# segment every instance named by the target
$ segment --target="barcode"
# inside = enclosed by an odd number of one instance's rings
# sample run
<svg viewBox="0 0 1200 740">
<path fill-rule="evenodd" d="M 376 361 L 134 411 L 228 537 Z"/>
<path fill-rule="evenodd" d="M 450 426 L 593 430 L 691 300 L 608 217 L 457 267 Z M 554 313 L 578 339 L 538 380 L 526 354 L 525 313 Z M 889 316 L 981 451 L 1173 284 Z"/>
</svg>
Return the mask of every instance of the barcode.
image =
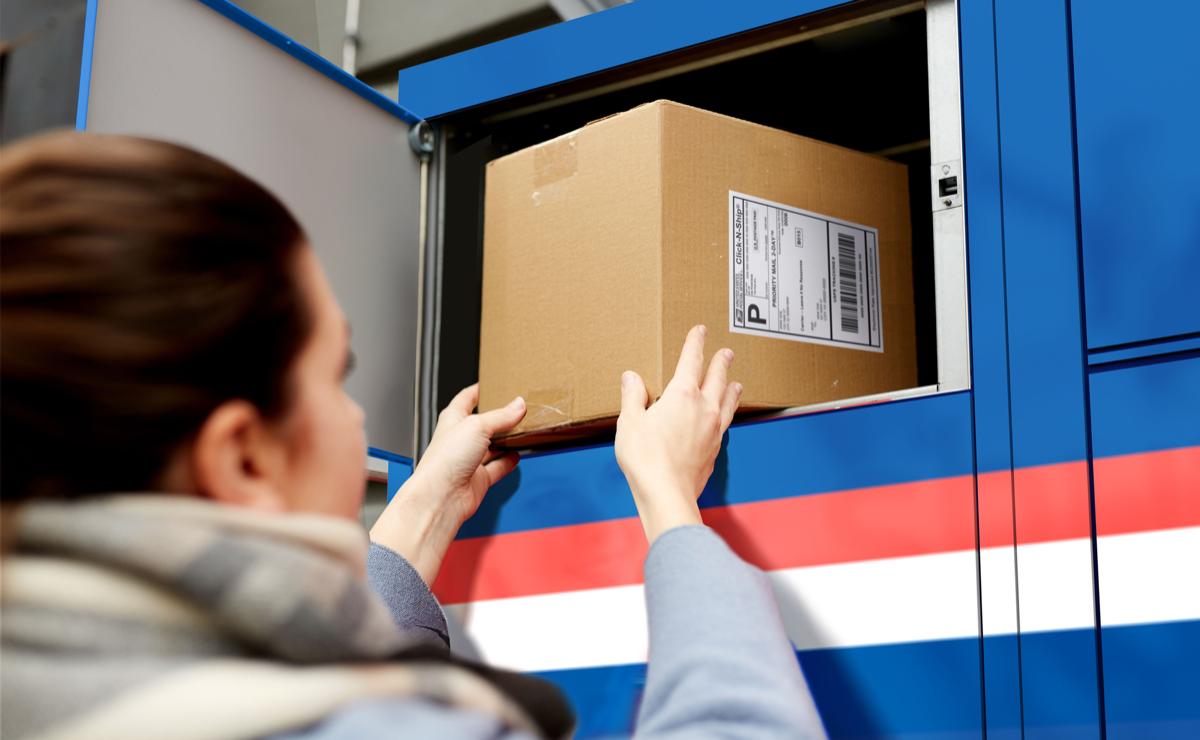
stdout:
<svg viewBox="0 0 1200 740">
<path fill-rule="evenodd" d="M 856 252 L 854 239 L 852 235 L 838 232 L 838 271 L 840 294 L 841 322 L 841 331 L 858 334 L 859 330 Z"/>
</svg>

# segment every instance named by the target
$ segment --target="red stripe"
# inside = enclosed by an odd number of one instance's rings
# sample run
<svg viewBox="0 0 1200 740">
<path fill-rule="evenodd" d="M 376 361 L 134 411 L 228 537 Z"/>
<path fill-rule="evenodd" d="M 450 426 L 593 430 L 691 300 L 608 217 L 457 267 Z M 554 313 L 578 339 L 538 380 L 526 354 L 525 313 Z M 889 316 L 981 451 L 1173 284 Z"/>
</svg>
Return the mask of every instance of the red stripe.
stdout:
<svg viewBox="0 0 1200 740">
<path fill-rule="evenodd" d="M 978 474 L 978 492 L 979 524 L 980 546 L 986 548 L 991 547 L 1012 546 L 1014 541 L 1013 492 L 1013 473 L 1009 470 Z"/>
<path fill-rule="evenodd" d="M 975 548 L 974 507 L 970 475 L 705 509 L 703 518 L 747 561 L 769 570 L 967 550 Z M 451 546 L 433 590 L 443 604 L 639 584 L 647 545 L 636 517 L 456 541 Z M 978 479 L 981 546 L 1012 546 L 1014 534 L 1021 545 L 1090 536 L 1086 464 L 1082 461 L 981 474 Z M 1200 525 L 1200 447 L 1096 460 L 1094 467 L 1099 529 L 1101 535 Z"/>
<path fill-rule="evenodd" d="M 971 476 L 949 478 L 714 508 L 703 511 L 705 522 L 719 533 L 742 558 L 765 570 L 769 570 L 898 557 L 975 548 L 973 491 Z"/>
<path fill-rule="evenodd" d="M 1110 535 L 1184 527 L 1200 526 L 1200 446 L 1098 459 L 1093 463 L 1098 535 Z"/>
<path fill-rule="evenodd" d="M 932 553 L 974 548 L 974 534 L 971 477 L 957 477 L 705 509 L 704 518 L 744 559 L 766 570 Z M 432 590 L 443 604 L 638 584 L 647 546 L 637 518 L 624 519 L 456 541 L 451 547 Z"/>
<path fill-rule="evenodd" d="M 1016 469 L 1013 475 L 1016 529 L 1016 541 L 1018 545 L 1090 537 L 1090 512 L 1087 465 L 1084 460 L 1065 463 Z"/>
<path fill-rule="evenodd" d="M 641 568 L 647 549 L 644 533 L 637 517 L 529 531 L 455 541 L 448 551 L 432 590 L 442 604 L 450 604 L 481 600 L 636 584 L 642 581 Z"/>
</svg>

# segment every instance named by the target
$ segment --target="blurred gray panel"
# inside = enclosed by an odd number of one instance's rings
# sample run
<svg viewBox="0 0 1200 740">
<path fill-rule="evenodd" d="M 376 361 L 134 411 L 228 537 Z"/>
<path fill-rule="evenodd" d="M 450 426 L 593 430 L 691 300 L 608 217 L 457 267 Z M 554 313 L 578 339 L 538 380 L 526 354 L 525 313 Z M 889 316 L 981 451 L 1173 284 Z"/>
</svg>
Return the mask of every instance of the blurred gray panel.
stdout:
<svg viewBox="0 0 1200 740">
<path fill-rule="evenodd" d="M 347 384 L 348 391 L 366 409 L 369 444 L 401 455 L 412 455 L 419 177 L 419 164 L 406 139 L 408 125 L 194 0 L 99 0 L 87 122 L 88 131 L 133 134 L 171 140 L 195 147 L 231 163 L 272 190 L 293 210 L 308 234 L 353 327 L 358 368 Z"/>
<path fill-rule="evenodd" d="M 0 144 L 50 128 L 72 126 L 75 120 L 86 13 L 86 0 L 4 0 L 0 5 L 0 44 L 5 49 L 0 84 Z"/>
</svg>

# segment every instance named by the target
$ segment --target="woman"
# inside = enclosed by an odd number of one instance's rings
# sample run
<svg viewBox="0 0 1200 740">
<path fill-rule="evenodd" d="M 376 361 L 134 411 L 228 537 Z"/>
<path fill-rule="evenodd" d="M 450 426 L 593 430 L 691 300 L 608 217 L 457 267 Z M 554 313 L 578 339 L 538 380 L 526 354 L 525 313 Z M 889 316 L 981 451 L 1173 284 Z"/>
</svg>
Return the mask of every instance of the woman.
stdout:
<svg viewBox="0 0 1200 740">
<path fill-rule="evenodd" d="M 134 138 L 60 133 L 13 145 L 0 158 L 0 409 L 2 413 L 3 581 L 2 735 L 10 740 L 38 737 L 206 738 L 563 737 L 573 723 L 562 696 L 547 683 L 451 658 L 443 614 L 428 589 L 459 526 L 475 511 L 488 488 L 514 468 L 518 457 L 488 452 L 490 437 L 519 423 L 524 402 L 476 415 L 477 388 L 466 388 L 442 414 L 423 460 L 365 539 L 355 521 L 363 491 L 363 413 L 340 387 L 352 365 L 347 324 L 299 225 L 273 196 L 226 165 L 180 146 Z M 740 386 L 725 382 L 732 353 L 722 349 L 703 373 L 704 328 L 689 333 L 674 379 L 661 400 L 648 408 L 646 387 L 634 372 L 621 378 L 623 404 L 615 448 L 651 546 L 644 570 L 651 639 L 650 669 L 637 731 L 641 737 L 818 737 L 824 735 L 763 574 L 738 560 L 702 522 L 696 503 L 738 402 Z"/>
</svg>

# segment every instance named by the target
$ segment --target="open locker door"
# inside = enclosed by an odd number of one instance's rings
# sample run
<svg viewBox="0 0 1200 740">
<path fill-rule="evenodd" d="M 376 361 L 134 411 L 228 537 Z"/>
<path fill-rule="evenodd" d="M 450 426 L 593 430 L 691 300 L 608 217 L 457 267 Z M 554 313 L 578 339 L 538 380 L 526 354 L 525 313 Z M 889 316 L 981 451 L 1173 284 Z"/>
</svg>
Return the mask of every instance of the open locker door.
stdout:
<svg viewBox="0 0 1200 740">
<path fill-rule="evenodd" d="M 407 139 L 414 117 L 358 81 L 223 0 L 92 0 L 89 15 L 90 66 L 86 47 L 78 126 L 90 132 L 130 134 L 179 142 L 222 159 L 265 185 L 290 208 L 305 229 L 352 327 L 358 366 L 346 385 L 349 394 L 365 409 L 368 443 L 375 448 L 411 459 L 414 445 L 414 385 L 417 357 L 419 243 L 422 163 Z"/>
</svg>

